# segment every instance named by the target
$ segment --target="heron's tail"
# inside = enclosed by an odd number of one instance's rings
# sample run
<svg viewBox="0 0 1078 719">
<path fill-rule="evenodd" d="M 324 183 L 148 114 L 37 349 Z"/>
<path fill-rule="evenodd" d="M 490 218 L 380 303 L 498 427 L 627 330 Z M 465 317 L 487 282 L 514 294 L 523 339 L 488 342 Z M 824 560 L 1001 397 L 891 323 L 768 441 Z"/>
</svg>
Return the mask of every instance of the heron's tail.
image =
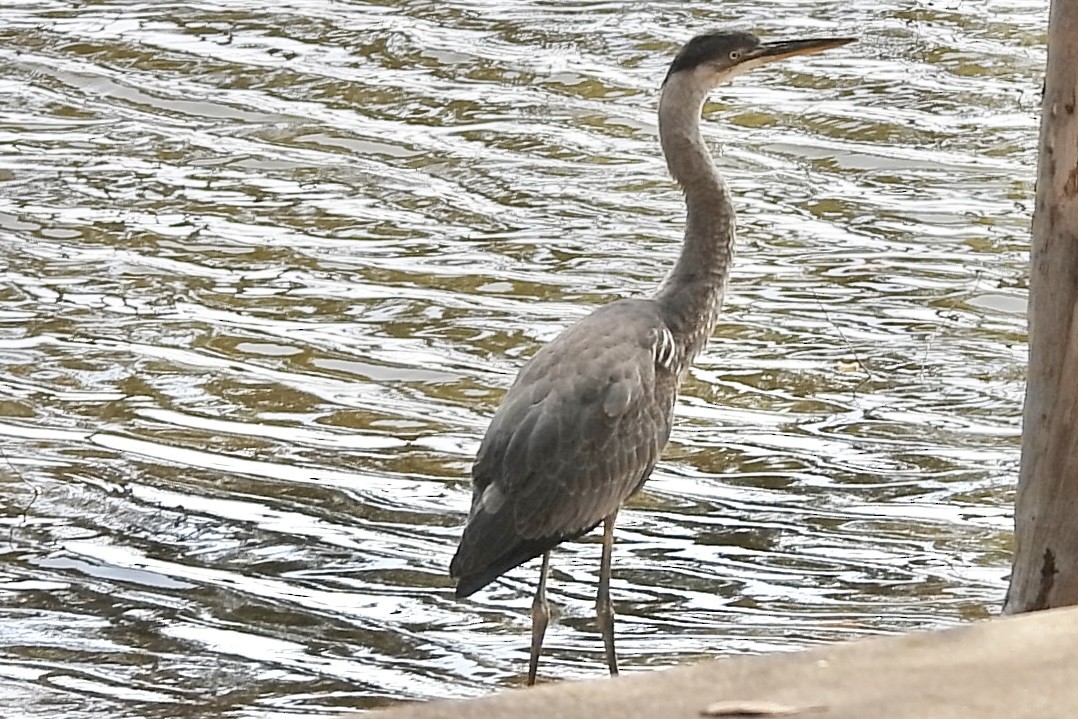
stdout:
<svg viewBox="0 0 1078 719">
<path fill-rule="evenodd" d="M 457 580 L 455 595 L 458 599 L 467 597 L 489 584 L 510 570 L 544 553 L 564 539 L 563 537 L 544 538 L 535 540 L 518 540 L 507 546 L 504 541 L 489 544 L 472 541 L 467 528 L 464 537 L 450 565 L 450 576 Z"/>
</svg>

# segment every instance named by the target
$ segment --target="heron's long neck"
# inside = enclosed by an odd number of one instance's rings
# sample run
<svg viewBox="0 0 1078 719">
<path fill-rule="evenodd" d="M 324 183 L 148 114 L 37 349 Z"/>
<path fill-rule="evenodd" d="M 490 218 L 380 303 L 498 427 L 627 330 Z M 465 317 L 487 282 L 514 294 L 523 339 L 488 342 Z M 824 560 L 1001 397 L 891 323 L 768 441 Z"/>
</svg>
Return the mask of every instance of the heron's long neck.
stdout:
<svg viewBox="0 0 1078 719">
<path fill-rule="evenodd" d="M 700 115 L 707 92 L 694 83 L 691 73 L 674 73 L 665 83 L 659 106 L 659 131 L 661 143 L 670 172 L 681 187 L 686 198 L 687 216 L 683 248 L 676 264 L 656 294 L 673 333 L 683 352 L 683 362 L 686 366 L 703 347 L 711 333 L 722 301 L 733 255 L 735 236 L 735 218 L 728 188 L 717 172 L 699 129 Z"/>
</svg>

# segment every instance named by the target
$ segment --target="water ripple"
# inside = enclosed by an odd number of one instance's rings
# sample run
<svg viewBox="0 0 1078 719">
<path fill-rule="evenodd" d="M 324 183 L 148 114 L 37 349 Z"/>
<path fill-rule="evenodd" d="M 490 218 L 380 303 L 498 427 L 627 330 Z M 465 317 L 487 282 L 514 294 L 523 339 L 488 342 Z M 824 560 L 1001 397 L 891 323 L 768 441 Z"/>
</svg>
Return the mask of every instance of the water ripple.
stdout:
<svg viewBox="0 0 1078 719">
<path fill-rule="evenodd" d="M 649 292 L 678 254 L 683 206 L 656 147 L 655 99 L 670 53 L 696 29 L 731 24 L 773 34 L 857 34 L 862 41 L 838 53 L 772 67 L 713 95 L 703 129 L 737 197 L 741 244 L 724 315 L 708 350 L 687 378 L 670 449 L 647 489 L 620 517 L 613 584 L 622 662 L 631 672 L 725 654 L 775 651 L 835 640 L 950 625 L 994 613 L 1005 590 L 1024 374 L 1026 271 L 1045 18 L 1040 0 L 920 5 L 780 3 L 446 2 L 352 3 L 318 0 L 265 4 L 198 0 L 180 6 L 113 0 L 84 7 L 44 0 L 19 0 L 0 17 L 0 294 L 0 423 L 7 495 L 0 593 L 6 612 L 0 648 L 0 692 L 35 716 L 299 716 L 427 698 L 473 696 L 522 681 L 534 568 L 519 569 L 467 602 L 454 602 L 446 570 L 469 499 L 468 468 L 487 421 L 521 361 L 573 319 L 614 298 Z M 592 536 L 556 551 L 550 584 L 558 621 L 548 634 L 544 678 L 600 676 L 604 663 L 592 619 L 599 546 Z"/>
</svg>

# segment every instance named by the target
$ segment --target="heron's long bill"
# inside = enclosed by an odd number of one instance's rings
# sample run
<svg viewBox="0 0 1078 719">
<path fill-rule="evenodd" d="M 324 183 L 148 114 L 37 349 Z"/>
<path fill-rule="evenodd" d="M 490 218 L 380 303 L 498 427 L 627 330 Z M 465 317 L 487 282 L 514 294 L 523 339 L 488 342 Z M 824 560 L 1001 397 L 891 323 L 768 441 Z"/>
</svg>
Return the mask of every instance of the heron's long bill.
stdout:
<svg viewBox="0 0 1078 719">
<path fill-rule="evenodd" d="M 800 55 L 815 53 L 845 45 L 856 41 L 856 38 L 819 38 L 799 40 L 762 43 L 757 49 L 755 56 L 768 62 Z"/>
</svg>

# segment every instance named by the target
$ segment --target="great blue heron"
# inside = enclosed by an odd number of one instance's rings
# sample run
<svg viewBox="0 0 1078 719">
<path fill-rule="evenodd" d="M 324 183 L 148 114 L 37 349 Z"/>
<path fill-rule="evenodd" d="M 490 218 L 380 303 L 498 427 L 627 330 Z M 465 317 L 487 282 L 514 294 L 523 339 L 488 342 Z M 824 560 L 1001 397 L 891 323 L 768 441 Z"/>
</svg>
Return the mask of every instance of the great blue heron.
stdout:
<svg viewBox="0 0 1078 719">
<path fill-rule="evenodd" d="M 592 312 L 538 351 L 522 369 L 489 425 L 473 467 L 473 498 L 466 527 L 450 567 L 458 599 L 469 596 L 514 567 L 542 554 L 538 586 L 532 607 L 532 637 L 528 684 L 534 684 L 540 651 L 549 616 L 545 593 L 550 549 L 562 541 L 581 536 L 602 523 L 604 528 L 596 610 L 610 674 L 617 675 L 609 581 L 615 519 L 621 505 L 646 482 L 667 442 L 680 379 L 710 337 L 724 294 L 735 242 L 735 215 L 729 190 L 717 172 L 699 130 L 699 118 L 708 92 L 739 74 L 777 60 L 830 49 L 852 42 L 854 38 L 822 38 L 763 43 L 750 33 L 714 31 L 694 37 L 677 54 L 664 81 L 658 112 L 660 141 L 670 173 L 682 188 L 688 209 L 683 248 L 676 264 L 652 299 L 621 299 Z"/>
</svg>

